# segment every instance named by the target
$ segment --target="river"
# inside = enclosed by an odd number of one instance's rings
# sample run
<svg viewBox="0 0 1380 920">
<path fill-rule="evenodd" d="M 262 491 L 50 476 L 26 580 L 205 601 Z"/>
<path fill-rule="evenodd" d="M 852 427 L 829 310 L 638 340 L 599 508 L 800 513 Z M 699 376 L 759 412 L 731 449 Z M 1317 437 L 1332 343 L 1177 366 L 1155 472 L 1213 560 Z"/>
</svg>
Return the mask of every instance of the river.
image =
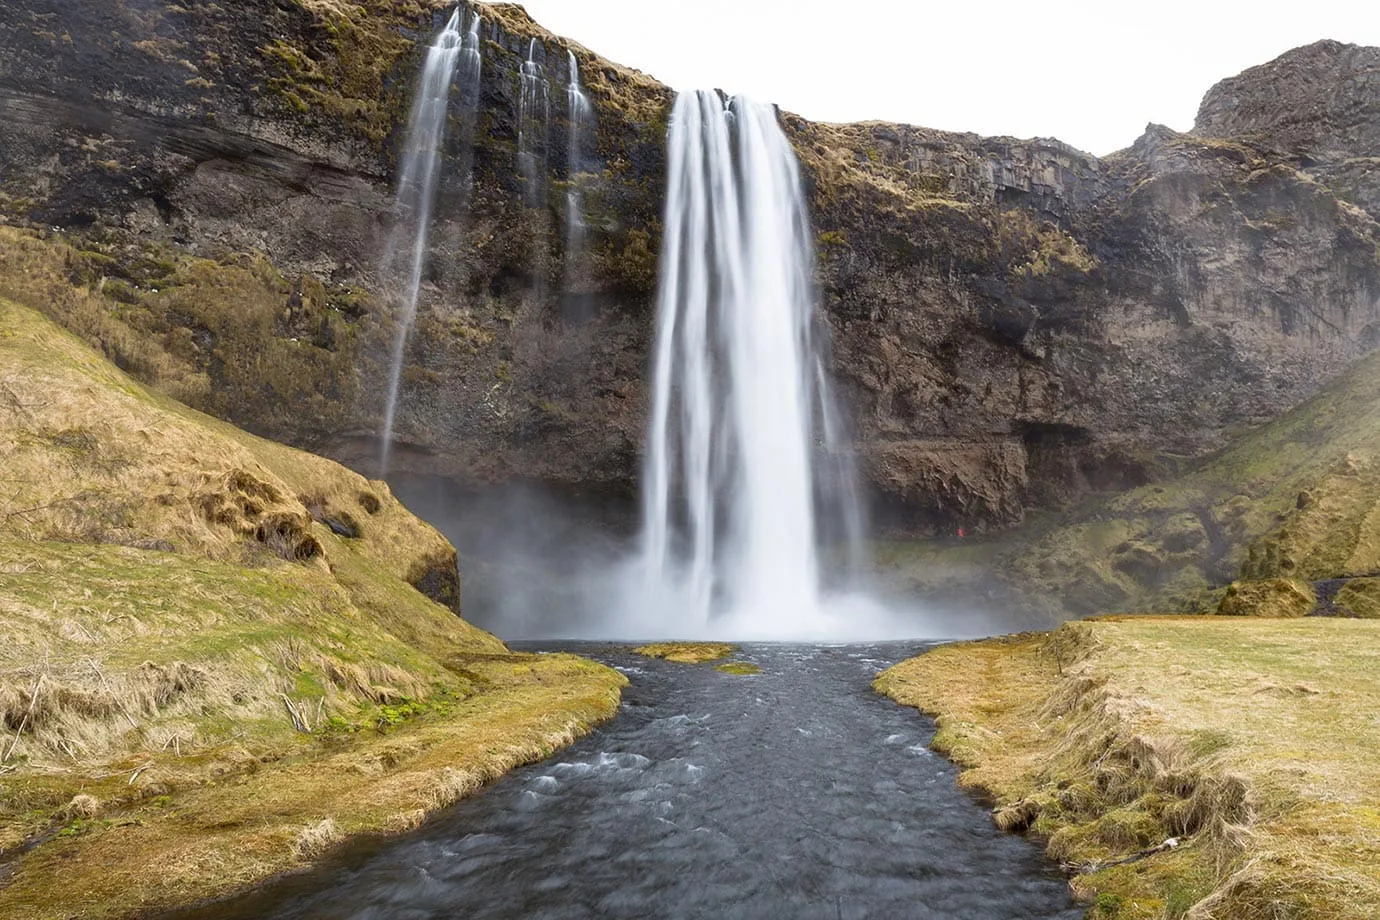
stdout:
<svg viewBox="0 0 1380 920">
<path fill-rule="evenodd" d="M 422 920 L 500 918 L 945 918 L 949 920 L 1072 920 L 1081 916 L 1059 871 L 1029 841 L 995 831 L 986 809 L 956 787 L 956 767 L 928 750 L 933 722 L 872 692 L 870 682 L 878 671 L 923 649 L 916 642 L 865 646 L 746 645 L 738 657 L 761 666 L 760 675 L 726 675 L 709 666 L 650 661 L 609 645 L 575 644 L 561 647 L 607 662 L 630 677 L 619 717 L 546 762 L 520 769 L 399 840 L 347 853 L 322 870 L 268 886 L 246 897 L 181 915 L 188 920 Z"/>
</svg>

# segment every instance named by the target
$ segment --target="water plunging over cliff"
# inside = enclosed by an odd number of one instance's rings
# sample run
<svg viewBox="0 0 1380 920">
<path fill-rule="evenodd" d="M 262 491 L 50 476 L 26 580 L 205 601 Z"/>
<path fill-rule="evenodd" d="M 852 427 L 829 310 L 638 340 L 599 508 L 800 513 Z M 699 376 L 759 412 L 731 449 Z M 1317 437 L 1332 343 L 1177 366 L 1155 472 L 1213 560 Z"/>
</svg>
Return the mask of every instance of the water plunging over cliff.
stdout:
<svg viewBox="0 0 1380 920">
<path fill-rule="evenodd" d="M 457 8 L 428 50 L 414 96 L 401 161 L 395 207 L 397 223 L 386 250 L 383 269 L 385 278 L 401 274 L 405 266 L 406 276 L 401 292 L 381 441 L 380 475 L 387 473 L 407 341 L 414 320 L 428 249 L 428 239 L 439 174 L 451 91 L 458 65 L 464 57 L 466 81 L 477 82 L 481 65 L 478 38 L 479 16 L 474 15 L 467 34 L 460 33 L 461 11 Z"/>
<path fill-rule="evenodd" d="M 519 126 L 519 168 L 523 181 L 524 202 L 529 208 L 542 206 L 545 187 L 546 157 L 549 126 L 549 89 L 542 64 L 537 60 L 538 42 L 534 37 L 529 43 L 528 55 L 520 70 Z"/>
<path fill-rule="evenodd" d="M 859 505 L 839 428 L 813 327 L 812 242 L 796 158 L 772 107 L 736 97 L 727 107 L 716 92 L 694 92 L 677 97 L 670 122 L 668 180 L 653 375 L 652 417 L 644 479 L 644 549 L 651 604 L 668 613 L 661 626 L 670 632 L 780 637 L 819 633 L 822 617 L 822 543 L 861 545 Z"/>
<path fill-rule="evenodd" d="M 462 184 L 462 200 L 468 210 L 473 184 L 473 171 L 475 132 L 481 97 L 482 57 L 479 32 L 483 18 L 473 12 L 463 42 L 459 66 L 460 112 L 461 144 L 463 148 L 460 152 L 463 167 Z"/>
<path fill-rule="evenodd" d="M 584 249 L 584 231 L 583 200 L 576 176 L 584 169 L 583 157 L 584 141 L 592 116 L 592 108 L 580 85 L 579 65 L 574 52 L 568 50 L 568 67 L 567 102 L 568 106 L 567 181 L 566 205 L 567 209 L 567 228 L 565 258 L 565 287 L 567 296 L 572 296 L 580 285 L 579 269 Z"/>
</svg>

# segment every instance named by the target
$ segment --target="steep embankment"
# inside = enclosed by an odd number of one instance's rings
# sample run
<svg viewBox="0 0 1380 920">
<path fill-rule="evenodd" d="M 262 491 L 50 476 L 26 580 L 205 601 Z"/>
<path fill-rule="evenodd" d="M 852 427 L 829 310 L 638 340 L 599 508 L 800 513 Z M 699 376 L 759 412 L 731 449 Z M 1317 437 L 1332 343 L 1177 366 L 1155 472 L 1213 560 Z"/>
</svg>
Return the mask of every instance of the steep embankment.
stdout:
<svg viewBox="0 0 1380 920">
<path fill-rule="evenodd" d="M 1192 136 L 1153 126 L 1130 149 L 1100 160 L 1050 140 L 987 138 L 895 125 L 824 126 L 786 117 L 806 178 L 819 251 L 818 279 L 835 345 L 832 363 L 855 419 L 858 453 L 883 525 L 908 533 L 993 531 L 1096 491 L 1142 485 L 1223 444 L 1239 426 L 1263 423 L 1306 397 L 1379 340 L 1380 278 L 1373 134 L 1378 50 L 1320 42 L 1214 88 Z M 390 232 L 394 160 L 422 47 L 449 9 L 431 0 L 201 4 L 0 0 L 0 109 L 11 128 L 0 139 L 0 211 L 14 223 L 60 229 L 77 256 L 70 280 L 109 300 L 107 331 L 82 330 L 114 355 L 142 339 L 135 374 L 254 431 L 370 468 L 394 320 L 377 261 Z M 451 477 L 471 486 L 513 479 L 631 493 L 641 447 L 670 90 L 541 29 L 516 7 L 475 5 L 485 18 L 480 115 L 473 137 L 451 136 L 398 426 L 397 471 Z M 533 39 L 551 103 L 549 130 L 538 134 L 539 189 L 526 189 L 517 164 L 519 69 Z M 584 163 L 568 165 L 565 49 L 576 54 L 597 124 Z M 565 189 L 575 184 L 585 205 L 585 248 L 567 253 Z"/>
<path fill-rule="evenodd" d="M 1380 810 L 1373 758 L 1380 732 L 1373 714 L 1380 703 L 1380 622 L 1336 619 L 1282 620 L 1206 617 L 1109 619 L 1069 625 L 1047 637 L 1021 637 L 944 647 L 882 673 L 877 690 L 939 717 L 934 746 L 967 768 L 960 781 L 995 798 L 998 825 L 1048 838 L 1049 853 L 1066 864 L 1096 918 L 1364 920 L 1380 917 Z"/>
<path fill-rule="evenodd" d="M 221 894 L 307 863 L 347 834 L 400 831 L 515 765 L 544 755 L 615 711 L 622 678 L 606 668 L 568 656 L 520 656 L 460 619 L 455 552 L 437 532 L 408 513 L 380 482 L 371 482 L 329 461 L 261 440 L 151 393 L 35 312 L 0 299 L 0 775 L 0 913 L 7 917 L 119 917 Z"/>
</svg>

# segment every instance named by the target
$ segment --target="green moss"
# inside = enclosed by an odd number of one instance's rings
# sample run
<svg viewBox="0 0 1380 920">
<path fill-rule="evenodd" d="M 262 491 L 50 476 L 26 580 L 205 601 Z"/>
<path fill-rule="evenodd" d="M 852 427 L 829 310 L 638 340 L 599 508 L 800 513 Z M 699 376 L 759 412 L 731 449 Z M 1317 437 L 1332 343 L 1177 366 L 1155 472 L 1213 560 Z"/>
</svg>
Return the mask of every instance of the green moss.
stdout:
<svg viewBox="0 0 1380 920">
<path fill-rule="evenodd" d="M 1380 579 L 1370 578 L 1362 578 L 1349 581 L 1339 590 L 1335 600 L 1336 609 L 1343 615 L 1366 619 L 1380 619 Z"/>
<path fill-rule="evenodd" d="M 414 3 L 397 4 L 380 0 L 366 0 L 356 11 L 342 4 L 305 0 L 300 4 L 315 16 L 318 40 L 302 47 L 281 39 L 259 49 L 266 69 L 272 75 L 267 82 L 270 91 L 297 115 L 339 119 L 374 143 L 385 141 L 405 112 L 407 87 L 389 86 L 386 79 L 396 71 L 412 46 L 401 34 L 404 28 L 414 28 L 423 9 Z"/>
<path fill-rule="evenodd" d="M 330 294 L 313 278 L 289 282 L 261 253 L 247 253 L 214 259 L 192 258 L 151 242 L 130 253 L 117 243 L 73 237 L 71 242 L 0 226 L 0 294 L 46 314 L 99 349 L 139 379 L 192 406 L 265 434 L 309 442 L 345 424 L 357 393 L 357 339 L 350 314 L 336 310 Z"/>
<path fill-rule="evenodd" d="M 727 657 L 736 651 L 736 646 L 725 643 L 699 642 L 666 642 L 646 645 L 631 650 L 636 654 L 651 658 L 657 658 L 680 663 L 702 663 L 719 660 Z"/>
<path fill-rule="evenodd" d="M 1287 579 L 1271 579 L 1266 581 L 1252 582 L 1236 582 L 1230 586 L 1217 609 L 1218 615 L 1284 618 L 1302 617 L 1311 613 L 1317 604 L 1317 597 L 1311 585 Z"/>
<path fill-rule="evenodd" d="M 759 666 L 750 662 L 739 661 L 718 664 L 715 669 L 720 672 L 736 675 L 753 675 L 758 674 L 762 671 Z"/>
</svg>

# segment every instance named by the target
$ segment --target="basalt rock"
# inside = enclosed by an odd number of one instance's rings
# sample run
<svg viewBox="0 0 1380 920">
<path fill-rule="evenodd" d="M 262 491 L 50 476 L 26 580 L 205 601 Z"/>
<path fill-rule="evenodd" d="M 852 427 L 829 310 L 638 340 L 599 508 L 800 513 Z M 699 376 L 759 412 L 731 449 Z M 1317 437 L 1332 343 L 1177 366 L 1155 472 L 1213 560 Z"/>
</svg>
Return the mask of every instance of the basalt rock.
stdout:
<svg viewBox="0 0 1380 920">
<path fill-rule="evenodd" d="M 1014 524 L 1029 508 L 1065 505 L 1092 491 L 1142 484 L 1222 445 L 1230 432 L 1275 418 L 1380 342 L 1380 175 L 1374 167 L 1380 103 L 1372 49 L 1321 42 L 1220 84 L 1209 94 L 1192 135 L 1153 126 L 1130 148 L 1100 160 L 1053 140 L 992 139 L 888 124 L 820 125 L 784 115 L 808 184 L 817 239 L 821 319 L 833 336 L 831 364 L 852 416 L 860 461 L 882 526 L 908 532 L 978 531 Z M 58 228 L 80 255 L 70 283 L 116 301 L 100 324 L 78 323 L 48 296 L 39 305 L 120 359 L 122 329 L 167 351 L 179 397 L 270 437 L 309 447 L 372 472 L 394 325 L 391 280 L 379 271 L 392 227 L 391 191 L 410 89 L 427 39 L 449 12 L 430 2 L 290 0 L 213 4 L 0 0 L 0 209 L 11 223 Z M 642 451 L 670 90 L 542 30 L 515 7 L 483 5 L 481 113 L 470 137 L 451 131 L 417 322 L 408 348 L 393 463 L 397 473 L 446 476 L 469 485 L 522 480 L 632 494 Z M 147 276 L 129 268 L 151 251 L 166 259 L 201 259 L 203 290 L 215 290 L 216 268 L 266 256 L 280 276 L 239 297 L 258 331 L 219 326 L 167 293 L 187 272 Z M 518 72 L 532 37 L 552 93 L 545 204 L 525 208 L 517 159 Z M 565 47 L 576 51 L 598 132 L 582 170 L 566 170 Z M 587 209 L 584 251 L 565 253 L 565 184 L 575 182 Z M 0 287 L 19 298 L 28 289 L 0 277 Z"/>
</svg>

